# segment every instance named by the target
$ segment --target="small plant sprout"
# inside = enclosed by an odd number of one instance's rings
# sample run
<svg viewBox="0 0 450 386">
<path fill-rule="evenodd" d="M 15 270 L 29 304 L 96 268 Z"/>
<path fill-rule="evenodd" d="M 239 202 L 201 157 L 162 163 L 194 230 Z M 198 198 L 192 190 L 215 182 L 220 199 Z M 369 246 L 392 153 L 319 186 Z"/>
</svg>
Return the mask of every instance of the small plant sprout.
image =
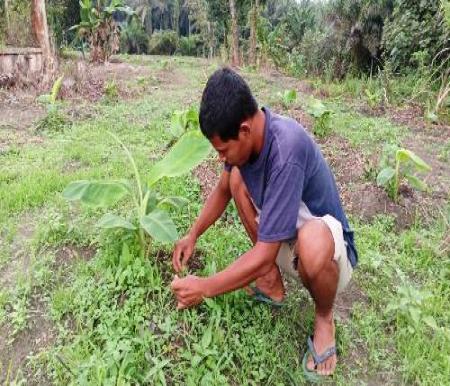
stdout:
<svg viewBox="0 0 450 386">
<path fill-rule="evenodd" d="M 429 187 L 417 176 L 417 172 L 427 172 L 431 170 L 430 166 L 412 151 L 392 145 L 385 146 L 384 157 L 381 162 L 382 168 L 377 177 L 377 184 L 385 187 L 390 197 L 396 202 L 398 202 L 398 195 L 399 187 L 402 181 L 405 180 L 414 188 L 418 190 L 425 190 Z"/>
<path fill-rule="evenodd" d="M 322 138 L 326 136 L 330 133 L 331 129 L 331 117 L 333 112 L 329 109 L 318 99 L 312 98 L 309 102 L 307 108 L 307 113 L 314 117 L 314 121 L 313 132 L 318 137 Z"/>
<path fill-rule="evenodd" d="M 62 86 L 63 76 L 58 77 L 52 87 L 50 94 L 46 94 L 40 95 L 37 99 L 38 102 L 44 104 L 47 110 L 47 115 L 39 120 L 35 128 L 36 131 L 40 131 L 59 132 L 63 130 L 67 122 L 65 116 L 60 112 L 59 105 L 57 100 L 60 90 Z"/>
<path fill-rule="evenodd" d="M 50 94 L 46 94 L 40 95 L 37 99 L 38 102 L 48 105 L 53 105 L 56 103 L 62 84 L 62 83 L 64 76 L 60 76 L 60 77 L 56 79 L 52 87 Z"/>
<path fill-rule="evenodd" d="M 186 132 L 190 130 L 195 130 L 199 129 L 199 115 L 198 110 L 194 107 L 189 107 L 191 108 L 181 111 L 177 110 L 172 114 L 171 123 L 169 130 L 172 135 L 176 138 L 180 137 L 182 135 Z"/>
<path fill-rule="evenodd" d="M 277 95 L 281 101 L 282 104 L 284 108 L 288 109 L 291 105 L 295 103 L 297 99 L 297 94 L 296 90 L 292 89 L 290 90 L 286 90 L 283 92 L 278 92 Z"/>
<path fill-rule="evenodd" d="M 165 209 L 168 205 L 178 209 L 188 202 L 185 198 L 176 196 L 172 197 L 163 197 L 153 189 L 155 183 L 164 177 L 172 177 L 179 176 L 188 172 L 208 156 L 211 148 L 209 143 L 203 136 L 199 130 L 190 130 L 183 135 L 162 160 L 153 165 L 150 171 L 150 175 L 147 185 L 143 183 L 135 162 L 129 150 L 116 135 L 108 132 L 122 147 L 134 172 L 134 184 L 127 180 L 115 181 L 97 181 L 81 180 L 70 183 L 64 190 L 62 194 L 68 201 L 80 201 L 84 204 L 94 207 L 105 208 L 110 207 L 126 197 L 130 198 L 134 204 L 134 213 L 126 218 L 112 213 L 107 213 L 98 221 L 97 226 L 105 229 L 120 228 L 135 232 L 139 241 L 141 257 L 148 257 L 153 239 L 160 242 L 174 242 L 178 237 L 177 229 Z"/>
</svg>

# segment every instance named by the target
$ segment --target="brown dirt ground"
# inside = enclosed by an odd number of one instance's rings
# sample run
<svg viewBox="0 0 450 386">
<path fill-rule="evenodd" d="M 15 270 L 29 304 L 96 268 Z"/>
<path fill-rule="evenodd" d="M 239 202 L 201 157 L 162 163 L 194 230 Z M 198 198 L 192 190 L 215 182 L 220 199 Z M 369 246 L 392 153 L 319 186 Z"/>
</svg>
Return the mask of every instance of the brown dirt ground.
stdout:
<svg viewBox="0 0 450 386">
<path fill-rule="evenodd" d="M 52 322 L 48 317 L 48 307 L 43 293 L 34 288 L 27 311 L 28 319 L 26 328 L 14 335 L 12 326 L 7 323 L 1 326 L 0 335 L 0 384 L 6 380 L 9 366 L 10 366 L 9 375 L 10 380 L 21 375 L 27 379 L 27 384 L 34 385 L 51 384 L 44 374 L 36 375 L 28 365 L 28 357 L 39 353 L 52 345 L 55 340 L 57 333 Z M 18 274 L 27 274 L 29 270 L 30 260 L 26 245 L 28 241 L 32 237 L 35 225 L 26 221 L 18 227 L 18 231 L 11 247 L 11 261 L 0 274 L 3 289 L 11 289 Z M 54 251 L 55 255 L 54 269 L 68 269 L 73 262 L 78 259 L 89 260 L 95 255 L 95 248 L 86 246 L 64 245 Z"/>
</svg>

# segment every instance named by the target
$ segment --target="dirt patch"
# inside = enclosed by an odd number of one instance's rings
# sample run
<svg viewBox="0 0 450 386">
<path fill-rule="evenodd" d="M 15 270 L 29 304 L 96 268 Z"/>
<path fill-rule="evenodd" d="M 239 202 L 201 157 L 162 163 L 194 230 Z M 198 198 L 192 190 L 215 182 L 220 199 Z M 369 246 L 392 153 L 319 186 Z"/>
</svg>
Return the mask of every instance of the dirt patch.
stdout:
<svg viewBox="0 0 450 386">
<path fill-rule="evenodd" d="M 172 282 L 175 274 L 172 263 L 172 255 L 168 252 L 163 250 L 159 250 L 156 255 L 155 260 L 160 271 L 164 282 L 168 285 Z M 206 254 L 202 250 L 196 249 L 188 262 L 188 268 L 186 274 L 195 274 L 202 270 L 205 265 L 203 256 Z"/>
<path fill-rule="evenodd" d="M 67 267 L 77 260 L 81 260 L 88 261 L 94 257 L 96 253 L 96 248 L 92 246 L 80 246 L 72 244 L 68 244 L 61 247 L 56 251 L 55 256 L 55 266 L 60 267 L 60 266 Z"/>
<path fill-rule="evenodd" d="M 27 244 L 32 237 L 36 226 L 30 215 L 26 215 L 19 221 L 20 225 L 18 226 L 16 234 L 9 248 L 10 256 L 10 260 L 0 272 L 0 281 L 2 284 L 2 288 L 6 289 L 11 287 L 15 282 L 18 275 L 27 275 L 30 267 L 30 255 L 27 249 Z"/>
<path fill-rule="evenodd" d="M 17 130 L 24 130 L 32 126 L 34 122 L 45 116 L 46 112 L 43 107 L 35 104 L 27 104 L 16 103 L 12 104 L 0 104 L 0 115 L 1 119 L 0 124 L 0 129 L 4 129 L 13 128 Z"/>
<path fill-rule="evenodd" d="M 312 132 L 312 130 L 314 123 L 313 118 L 308 114 L 300 108 L 294 108 L 289 110 L 288 116 L 289 116 L 294 119 L 304 127 L 307 131 Z"/>
<path fill-rule="evenodd" d="M 337 319 L 347 323 L 351 318 L 351 312 L 355 303 L 359 303 L 368 304 L 369 300 L 368 296 L 364 293 L 362 289 L 352 280 L 349 284 L 344 291 L 337 295 L 335 302 L 335 312 Z"/>
<path fill-rule="evenodd" d="M 193 170 L 193 174 L 198 180 L 200 185 L 201 193 L 202 200 L 205 201 L 216 185 L 219 179 L 220 171 L 222 167 L 218 160 L 207 160 L 198 166 Z"/>
<path fill-rule="evenodd" d="M 367 183 L 355 184 L 346 189 L 341 189 L 341 197 L 348 212 L 365 220 L 372 220 L 376 215 L 383 214 L 394 215 L 397 227 L 400 229 L 408 228 L 413 224 L 420 213 L 420 202 L 417 195 L 409 189 L 401 190 L 400 203 L 396 204 L 390 199 L 384 189 L 369 182 Z"/>
<path fill-rule="evenodd" d="M 51 345 L 55 340 L 56 332 L 51 321 L 46 318 L 46 305 L 43 300 L 39 295 L 35 295 L 31 300 L 31 304 L 28 310 L 29 318 L 27 328 L 18 333 L 16 336 L 12 336 L 12 328 L 9 326 L 3 326 L 0 330 L 0 369 L 2 369 L 0 376 L 0 384 L 6 381 L 9 366 L 11 366 L 9 372 L 9 381 L 15 380 L 16 375 L 21 380 L 20 373 L 27 380 L 27 384 L 50 384 L 49 380 L 45 378 L 44 374 L 35 375 L 31 369 L 27 367 L 28 357 L 37 354 Z"/>
<path fill-rule="evenodd" d="M 352 147 L 346 139 L 338 135 L 333 134 L 322 140 L 318 140 L 323 154 L 330 166 L 336 178 L 340 184 L 345 184 L 351 182 L 361 181 L 364 177 L 367 166 L 377 161 L 373 160 L 374 159 L 369 160 L 365 158 L 362 152 Z"/>
</svg>

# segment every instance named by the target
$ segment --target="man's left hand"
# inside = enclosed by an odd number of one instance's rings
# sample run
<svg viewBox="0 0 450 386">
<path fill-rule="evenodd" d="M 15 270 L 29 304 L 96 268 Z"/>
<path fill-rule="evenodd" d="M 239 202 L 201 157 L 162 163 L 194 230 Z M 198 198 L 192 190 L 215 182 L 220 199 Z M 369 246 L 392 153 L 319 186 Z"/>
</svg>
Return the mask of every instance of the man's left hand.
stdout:
<svg viewBox="0 0 450 386">
<path fill-rule="evenodd" d="M 204 279 L 193 275 L 189 275 L 184 278 L 179 278 L 176 274 L 175 277 L 171 284 L 171 288 L 177 298 L 177 309 L 182 309 L 192 307 L 201 303 L 206 296 L 204 281 Z"/>
</svg>

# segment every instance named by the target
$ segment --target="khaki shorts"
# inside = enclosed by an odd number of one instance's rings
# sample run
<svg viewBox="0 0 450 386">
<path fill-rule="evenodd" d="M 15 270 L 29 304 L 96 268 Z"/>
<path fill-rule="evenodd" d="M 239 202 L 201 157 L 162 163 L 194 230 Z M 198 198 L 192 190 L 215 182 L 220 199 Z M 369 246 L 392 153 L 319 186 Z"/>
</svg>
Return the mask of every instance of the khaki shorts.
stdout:
<svg viewBox="0 0 450 386">
<path fill-rule="evenodd" d="M 346 243 L 343 236 L 343 231 L 341 223 L 331 215 L 326 215 L 322 217 L 317 217 L 320 219 L 327 225 L 331 232 L 333 237 L 335 248 L 334 257 L 339 269 L 339 277 L 337 291 L 338 293 L 345 289 L 351 278 L 353 271 L 353 269 L 347 255 L 347 250 Z M 296 259 L 294 250 L 296 239 L 289 242 L 282 242 L 279 252 L 277 256 L 276 263 L 281 270 L 288 275 L 293 277 L 301 282 L 298 271 L 294 266 Z M 297 261 L 300 265 L 300 260 Z"/>
</svg>

